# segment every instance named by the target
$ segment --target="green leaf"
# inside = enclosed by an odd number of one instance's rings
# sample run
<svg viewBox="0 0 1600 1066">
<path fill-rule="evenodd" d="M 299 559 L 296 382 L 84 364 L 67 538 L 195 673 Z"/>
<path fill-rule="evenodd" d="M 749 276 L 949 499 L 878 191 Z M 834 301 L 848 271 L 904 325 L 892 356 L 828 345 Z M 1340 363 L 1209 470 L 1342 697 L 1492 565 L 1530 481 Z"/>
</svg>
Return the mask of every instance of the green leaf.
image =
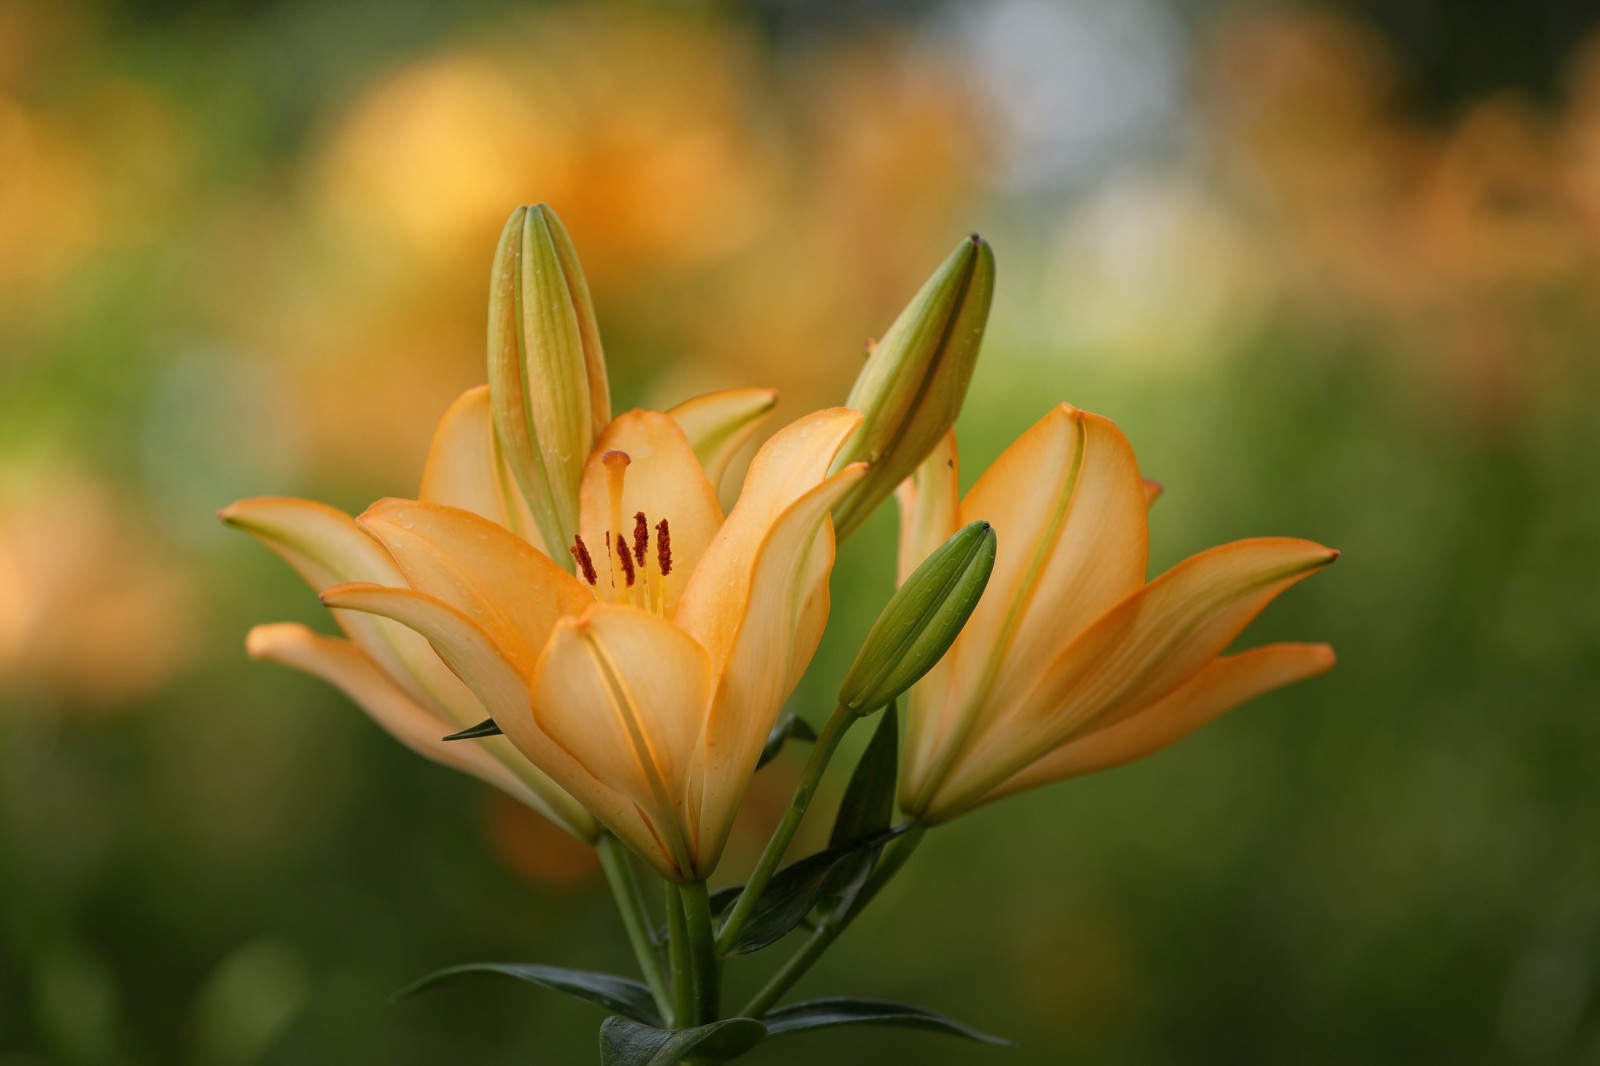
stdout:
<svg viewBox="0 0 1600 1066">
<path fill-rule="evenodd" d="M 817 740 L 817 733 L 805 720 L 792 713 L 783 717 L 771 731 L 758 760 L 757 770 L 766 765 L 778 755 L 788 740 L 793 739 L 812 743 Z"/>
<path fill-rule="evenodd" d="M 749 1018 L 732 1018 L 685 1030 L 670 1031 L 614 1016 L 605 1020 L 600 1031 L 601 1066 L 662 1066 L 680 1062 L 689 1057 L 720 1062 L 739 1057 L 762 1041 L 768 1032 L 762 1022 Z"/>
<path fill-rule="evenodd" d="M 516 963 L 472 963 L 446 968 L 427 975 L 393 995 L 390 1002 L 397 1002 L 420 992 L 488 977 L 509 977 L 576 997 L 646 1024 L 659 1025 L 662 1021 L 649 988 L 639 981 L 615 975 L 534 964 Z"/>
<path fill-rule="evenodd" d="M 734 955 L 751 953 L 775 943 L 801 923 L 820 900 L 837 872 L 846 868 L 857 870 L 863 855 L 873 855 L 907 827 L 902 826 L 888 829 L 874 837 L 840 848 L 832 848 L 807 857 L 779 870 L 768 883 L 728 953 Z"/>
<path fill-rule="evenodd" d="M 445 741 L 450 741 L 485 738 L 502 734 L 502 729 L 490 718 L 476 725 L 440 738 Z"/>
<path fill-rule="evenodd" d="M 872 738 L 859 760 L 840 802 L 830 837 L 830 848 L 844 848 L 879 836 L 889 827 L 893 817 L 899 758 L 898 718 L 895 706 L 891 705 L 880 718 Z M 842 863 L 828 878 L 819 907 L 828 917 L 839 916 L 848 912 L 876 862 L 879 849 L 874 848 L 858 853 L 853 862 Z"/>
<path fill-rule="evenodd" d="M 1012 1046 L 1010 1041 L 975 1029 L 926 1009 L 898 1003 L 846 997 L 833 997 L 802 1002 L 770 1011 L 764 1019 L 769 1037 L 810 1030 L 850 1025 L 870 1025 L 921 1029 L 949 1034 L 996 1046 Z"/>
</svg>

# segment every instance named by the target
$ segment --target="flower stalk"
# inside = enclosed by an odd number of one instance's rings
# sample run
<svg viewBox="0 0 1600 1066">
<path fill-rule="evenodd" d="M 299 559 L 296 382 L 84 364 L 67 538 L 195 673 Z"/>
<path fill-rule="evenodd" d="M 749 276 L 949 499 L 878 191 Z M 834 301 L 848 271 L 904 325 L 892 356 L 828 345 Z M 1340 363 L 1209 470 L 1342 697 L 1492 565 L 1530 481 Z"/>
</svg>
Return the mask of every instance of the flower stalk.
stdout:
<svg viewBox="0 0 1600 1066">
<path fill-rule="evenodd" d="M 641 972 L 650 988 L 658 1009 L 664 1017 L 670 1015 L 672 1006 L 670 990 L 662 974 L 656 944 L 651 934 L 651 922 L 629 854 L 619 840 L 610 833 L 603 833 L 596 843 L 598 855 Z"/>
</svg>

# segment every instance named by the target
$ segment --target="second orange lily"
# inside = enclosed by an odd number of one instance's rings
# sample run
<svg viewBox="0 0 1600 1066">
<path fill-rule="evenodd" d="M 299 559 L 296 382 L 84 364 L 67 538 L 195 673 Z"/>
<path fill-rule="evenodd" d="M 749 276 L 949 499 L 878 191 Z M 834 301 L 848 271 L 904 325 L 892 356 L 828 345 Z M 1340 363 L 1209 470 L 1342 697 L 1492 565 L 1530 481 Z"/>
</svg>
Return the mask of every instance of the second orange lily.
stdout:
<svg viewBox="0 0 1600 1066">
<path fill-rule="evenodd" d="M 958 503 L 955 440 L 951 434 L 902 488 L 902 576 L 964 521 L 980 517 L 993 523 L 999 540 L 996 566 L 980 603 L 949 654 L 911 692 L 901 806 L 927 824 L 942 822 L 985 802 L 1053 780 L 1107 768 L 1153 753 L 1252 697 L 1331 668 L 1334 654 L 1324 644 L 1273 644 L 1229 657 L 1220 654 L 1281 591 L 1333 561 L 1339 553 L 1307 540 L 1273 537 L 1237 541 L 1196 554 L 1146 585 L 1148 508 L 1160 489 L 1142 479 L 1128 441 L 1110 420 L 1062 404 L 1013 442 Z"/>
</svg>

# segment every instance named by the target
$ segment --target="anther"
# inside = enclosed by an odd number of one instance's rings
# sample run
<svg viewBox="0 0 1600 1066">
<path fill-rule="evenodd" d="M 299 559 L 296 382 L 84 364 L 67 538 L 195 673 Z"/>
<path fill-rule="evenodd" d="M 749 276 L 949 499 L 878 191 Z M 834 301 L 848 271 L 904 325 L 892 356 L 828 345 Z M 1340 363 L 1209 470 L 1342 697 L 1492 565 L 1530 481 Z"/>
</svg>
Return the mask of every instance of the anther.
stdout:
<svg viewBox="0 0 1600 1066">
<path fill-rule="evenodd" d="M 644 567 L 649 535 L 649 525 L 645 513 L 641 511 L 634 516 L 635 524 L 633 535 L 633 545 L 634 561 L 640 568 Z"/>
<path fill-rule="evenodd" d="M 597 585 L 597 574 L 590 554 L 580 535 L 575 535 L 574 544 L 569 550 L 573 555 L 584 579 L 591 586 Z"/>
<path fill-rule="evenodd" d="M 614 546 L 624 574 L 626 587 L 632 587 L 635 582 L 635 565 L 629 551 L 619 535 L 615 540 Z"/>
<path fill-rule="evenodd" d="M 667 519 L 663 518 L 656 526 L 656 549 L 658 566 L 662 577 L 668 576 L 671 572 L 672 566 L 672 559 L 670 533 Z"/>
</svg>

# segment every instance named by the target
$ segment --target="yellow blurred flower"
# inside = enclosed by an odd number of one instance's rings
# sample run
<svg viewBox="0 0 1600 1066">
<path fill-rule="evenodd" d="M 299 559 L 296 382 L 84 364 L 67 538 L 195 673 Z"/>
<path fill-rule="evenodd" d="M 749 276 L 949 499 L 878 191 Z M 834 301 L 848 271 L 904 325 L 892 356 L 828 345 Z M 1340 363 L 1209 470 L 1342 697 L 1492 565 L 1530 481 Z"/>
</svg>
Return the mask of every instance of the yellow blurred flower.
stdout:
<svg viewBox="0 0 1600 1066">
<path fill-rule="evenodd" d="M 1053 780 L 1115 766 L 1158 750 L 1253 696 L 1329 669 L 1334 659 L 1327 645 L 1275 644 L 1232 656 L 1218 656 L 1278 593 L 1334 560 L 1338 553 L 1311 542 L 1285 537 L 1237 541 L 1197 554 L 1147 584 L 1147 507 L 1159 490 L 1141 479 L 1130 445 L 1111 421 L 1062 404 L 1017 439 L 958 502 L 955 443 L 952 435 L 902 490 L 901 578 L 960 525 L 981 518 L 994 524 L 1000 552 L 982 599 L 949 654 L 911 691 L 901 805 L 909 813 L 929 823 L 942 822 L 991 800 Z"/>
</svg>

